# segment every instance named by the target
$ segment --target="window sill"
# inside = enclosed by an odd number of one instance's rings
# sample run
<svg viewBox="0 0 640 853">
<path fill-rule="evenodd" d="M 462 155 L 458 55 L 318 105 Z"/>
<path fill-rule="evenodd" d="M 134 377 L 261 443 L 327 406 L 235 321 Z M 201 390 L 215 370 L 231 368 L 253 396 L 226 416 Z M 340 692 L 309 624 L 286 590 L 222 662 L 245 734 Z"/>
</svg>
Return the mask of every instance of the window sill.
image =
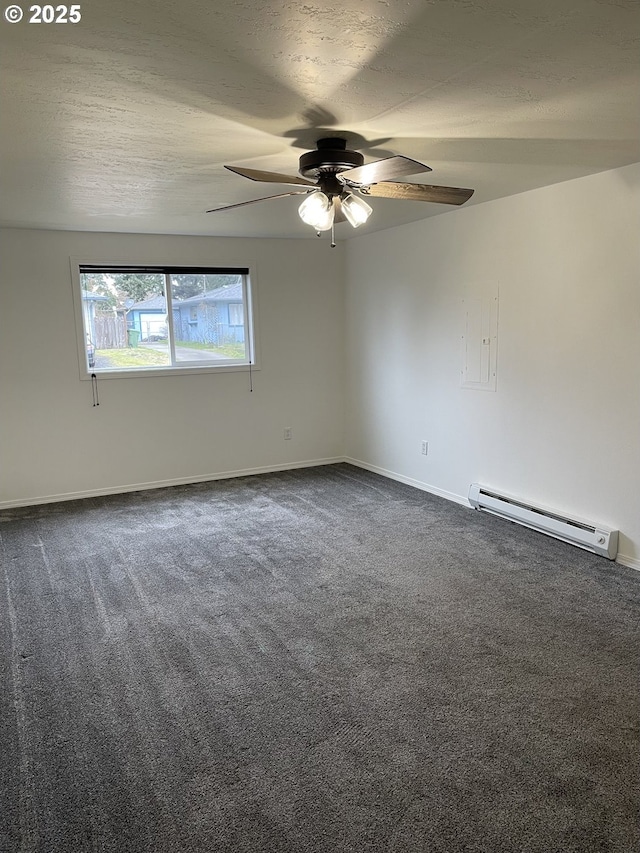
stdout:
<svg viewBox="0 0 640 853">
<path fill-rule="evenodd" d="M 95 375 L 99 380 L 106 379 L 153 378 L 160 377 L 224 373 L 257 371 L 261 369 L 255 364 L 245 364 L 231 364 L 214 366 L 208 365 L 204 366 L 164 367 L 141 369 L 137 368 L 113 370 L 102 369 L 90 370 L 81 374 L 80 379 L 84 381 L 90 380 Z"/>
</svg>

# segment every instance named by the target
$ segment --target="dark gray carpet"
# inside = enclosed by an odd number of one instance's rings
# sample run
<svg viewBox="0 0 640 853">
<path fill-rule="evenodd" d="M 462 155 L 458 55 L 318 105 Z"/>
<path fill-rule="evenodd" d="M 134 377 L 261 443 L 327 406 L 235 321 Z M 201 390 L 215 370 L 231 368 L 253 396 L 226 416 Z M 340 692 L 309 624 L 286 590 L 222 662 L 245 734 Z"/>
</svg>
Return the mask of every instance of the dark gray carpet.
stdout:
<svg viewBox="0 0 640 853">
<path fill-rule="evenodd" d="M 0 849 L 1 853 L 107 851 L 115 853 L 306 853 L 431 852 L 626 853 L 637 849 L 638 702 L 637 685 L 640 574 L 551 539 L 345 464 L 5 512 L 0 517 L 3 569 L 0 575 L 1 717 Z"/>
</svg>

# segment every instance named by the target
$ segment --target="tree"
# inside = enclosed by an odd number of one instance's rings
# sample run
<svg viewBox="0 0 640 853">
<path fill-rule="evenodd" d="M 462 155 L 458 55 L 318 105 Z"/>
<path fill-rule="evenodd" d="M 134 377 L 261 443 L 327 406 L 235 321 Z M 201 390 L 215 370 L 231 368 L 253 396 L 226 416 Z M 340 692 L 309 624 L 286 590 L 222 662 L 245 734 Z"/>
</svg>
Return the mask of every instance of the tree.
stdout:
<svg viewBox="0 0 640 853">
<path fill-rule="evenodd" d="M 155 295 L 160 295 L 164 294 L 164 276 L 160 274 L 121 273 L 114 276 L 114 284 L 118 290 L 136 302 L 140 302 Z"/>
<path fill-rule="evenodd" d="M 103 305 L 109 309 L 130 304 L 129 300 L 137 303 L 157 295 L 164 295 L 165 277 L 163 273 L 85 273 L 83 280 L 83 287 L 91 292 L 106 296 L 109 301 Z M 179 301 L 233 284 L 237 284 L 242 278 L 236 274 L 188 274 L 171 274 L 172 298 Z"/>
<path fill-rule="evenodd" d="M 100 311 L 111 310 L 116 307 L 118 301 L 117 294 L 112 284 L 110 276 L 104 274 L 92 273 L 87 273 L 83 275 L 82 286 L 84 290 L 106 297 L 108 302 L 100 304 Z"/>
<path fill-rule="evenodd" d="M 172 288 L 172 297 L 176 300 L 183 300 L 231 284 L 236 284 L 241 278 L 236 274 L 174 274 L 171 276 Z"/>
</svg>

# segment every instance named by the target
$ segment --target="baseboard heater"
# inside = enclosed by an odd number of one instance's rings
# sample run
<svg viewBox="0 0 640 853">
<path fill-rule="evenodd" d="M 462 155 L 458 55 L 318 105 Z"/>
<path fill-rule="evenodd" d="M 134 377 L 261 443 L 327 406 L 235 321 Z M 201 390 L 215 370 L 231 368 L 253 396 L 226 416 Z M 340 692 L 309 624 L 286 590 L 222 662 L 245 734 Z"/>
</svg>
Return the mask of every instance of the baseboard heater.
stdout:
<svg viewBox="0 0 640 853">
<path fill-rule="evenodd" d="M 612 560 L 616 558 L 618 543 L 618 532 L 602 525 L 596 525 L 566 517 L 547 510 L 534 507 L 526 503 L 508 496 L 498 494 L 478 484 L 471 484 L 469 492 L 469 502 L 474 508 L 491 513 L 548 535 Z"/>
</svg>

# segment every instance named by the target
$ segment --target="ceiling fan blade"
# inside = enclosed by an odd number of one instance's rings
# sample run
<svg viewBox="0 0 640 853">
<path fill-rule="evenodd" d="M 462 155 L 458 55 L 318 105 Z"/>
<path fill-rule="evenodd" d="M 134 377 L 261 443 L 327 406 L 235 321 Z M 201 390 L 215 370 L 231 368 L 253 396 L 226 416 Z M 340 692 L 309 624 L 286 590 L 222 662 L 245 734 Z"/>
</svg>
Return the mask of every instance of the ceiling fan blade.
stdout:
<svg viewBox="0 0 640 853">
<path fill-rule="evenodd" d="M 259 202 L 267 200 L 302 194 L 306 196 L 307 192 L 303 190 L 293 191 L 256 199 L 212 209 L 205 211 L 208 213 L 231 210 Z"/>
<path fill-rule="evenodd" d="M 348 221 L 342 209 L 342 204 L 340 199 L 337 195 L 333 197 L 334 215 L 334 223 L 338 223 Z"/>
<path fill-rule="evenodd" d="M 300 177 L 286 175 L 265 171 L 228 166 L 224 167 L 237 174 L 255 181 L 315 187 L 317 185 Z"/>
<path fill-rule="evenodd" d="M 458 205 L 465 203 L 474 193 L 473 189 L 395 182 L 382 182 L 371 186 L 360 192 L 366 196 L 407 200 L 411 200 Z"/>
<path fill-rule="evenodd" d="M 432 171 L 430 167 L 411 159 L 399 155 L 379 160 L 341 172 L 337 176 L 340 180 L 365 185 L 393 179 L 404 176 Z"/>
</svg>

